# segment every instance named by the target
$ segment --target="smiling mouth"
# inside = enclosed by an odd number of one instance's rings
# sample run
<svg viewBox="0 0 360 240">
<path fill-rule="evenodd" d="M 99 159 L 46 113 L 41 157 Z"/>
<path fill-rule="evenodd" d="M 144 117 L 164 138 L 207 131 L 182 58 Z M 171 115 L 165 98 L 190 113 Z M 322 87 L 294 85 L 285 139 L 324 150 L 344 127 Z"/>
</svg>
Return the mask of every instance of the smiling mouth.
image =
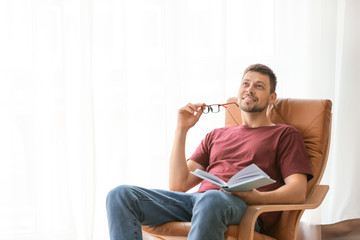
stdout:
<svg viewBox="0 0 360 240">
<path fill-rule="evenodd" d="M 242 98 L 242 99 L 248 102 L 256 102 L 256 98 L 248 96 L 249 95 L 247 95 Z"/>
</svg>

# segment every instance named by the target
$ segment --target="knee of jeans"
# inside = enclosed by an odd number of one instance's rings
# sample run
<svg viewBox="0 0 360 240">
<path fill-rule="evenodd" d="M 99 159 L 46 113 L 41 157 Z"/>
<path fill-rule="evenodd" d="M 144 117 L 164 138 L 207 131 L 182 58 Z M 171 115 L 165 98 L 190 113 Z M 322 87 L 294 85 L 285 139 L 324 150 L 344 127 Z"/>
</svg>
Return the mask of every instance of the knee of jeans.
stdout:
<svg viewBox="0 0 360 240">
<path fill-rule="evenodd" d="M 198 204 L 201 205 L 201 208 L 208 208 L 213 210 L 214 209 L 218 208 L 219 206 L 223 206 L 224 202 L 226 199 L 223 192 L 215 190 L 209 190 L 202 195 L 200 200 L 196 203 L 200 203 Z"/>
<path fill-rule="evenodd" d="M 131 195 L 132 190 L 132 186 L 126 185 L 121 185 L 111 190 L 107 195 L 106 200 L 106 204 L 109 205 L 118 204 L 124 200 L 129 198 L 132 194 Z"/>
</svg>

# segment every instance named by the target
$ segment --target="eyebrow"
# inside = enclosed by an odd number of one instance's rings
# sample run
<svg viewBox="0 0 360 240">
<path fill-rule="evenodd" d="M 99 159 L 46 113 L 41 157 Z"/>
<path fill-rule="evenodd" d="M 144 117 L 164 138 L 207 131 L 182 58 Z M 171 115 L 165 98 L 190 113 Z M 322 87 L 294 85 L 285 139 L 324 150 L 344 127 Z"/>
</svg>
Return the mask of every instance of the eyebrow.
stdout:
<svg viewBox="0 0 360 240">
<path fill-rule="evenodd" d="M 255 83 L 262 83 L 260 84 L 266 85 L 266 83 L 262 81 L 258 80 L 260 81 L 255 81 Z M 242 82 L 248 81 L 252 81 L 249 79 L 243 79 Z"/>
</svg>

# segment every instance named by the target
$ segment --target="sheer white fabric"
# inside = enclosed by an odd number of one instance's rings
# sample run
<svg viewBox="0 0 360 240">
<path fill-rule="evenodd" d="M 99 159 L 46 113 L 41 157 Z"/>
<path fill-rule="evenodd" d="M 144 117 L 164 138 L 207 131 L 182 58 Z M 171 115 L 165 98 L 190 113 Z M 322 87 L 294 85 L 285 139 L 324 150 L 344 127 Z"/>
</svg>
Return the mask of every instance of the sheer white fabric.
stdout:
<svg viewBox="0 0 360 240">
<path fill-rule="evenodd" d="M 154 188 L 167 188 L 168 163 L 176 120 L 177 109 L 189 102 L 222 103 L 230 96 L 236 96 L 243 69 L 252 63 L 264 63 L 273 68 L 279 78 L 278 97 L 331 98 L 334 104 L 333 138 L 330 158 L 324 179 L 331 189 L 320 211 L 311 212 L 303 220 L 309 223 L 330 223 L 360 217 L 359 209 L 356 204 L 360 198 L 355 178 L 359 164 L 357 160 L 360 153 L 357 147 L 360 115 L 356 108 L 359 97 L 359 49 L 360 35 L 358 26 L 360 5 L 356 0 L 329 1 L 241 0 L 166 0 L 0 0 L 0 9 L 0 239 L 32 240 L 51 239 L 108 239 L 105 200 L 108 191 L 119 184 L 131 184 Z M 191 154 L 208 131 L 223 126 L 223 113 L 203 115 L 198 124 L 188 133 L 187 154 Z"/>
</svg>

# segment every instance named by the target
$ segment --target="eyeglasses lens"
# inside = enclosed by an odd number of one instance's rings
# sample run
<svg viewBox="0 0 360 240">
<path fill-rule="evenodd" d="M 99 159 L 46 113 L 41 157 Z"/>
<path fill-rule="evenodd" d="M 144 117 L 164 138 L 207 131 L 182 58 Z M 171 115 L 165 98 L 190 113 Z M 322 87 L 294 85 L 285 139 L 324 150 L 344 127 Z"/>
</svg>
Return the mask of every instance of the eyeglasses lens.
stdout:
<svg viewBox="0 0 360 240">
<path fill-rule="evenodd" d="M 220 112 L 220 105 L 213 105 L 212 110 L 213 113 L 217 113 Z"/>
<path fill-rule="evenodd" d="M 209 106 L 203 106 L 202 109 L 204 114 L 205 114 L 209 113 L 210 109 L 209 110 Z"/>
</svg>

